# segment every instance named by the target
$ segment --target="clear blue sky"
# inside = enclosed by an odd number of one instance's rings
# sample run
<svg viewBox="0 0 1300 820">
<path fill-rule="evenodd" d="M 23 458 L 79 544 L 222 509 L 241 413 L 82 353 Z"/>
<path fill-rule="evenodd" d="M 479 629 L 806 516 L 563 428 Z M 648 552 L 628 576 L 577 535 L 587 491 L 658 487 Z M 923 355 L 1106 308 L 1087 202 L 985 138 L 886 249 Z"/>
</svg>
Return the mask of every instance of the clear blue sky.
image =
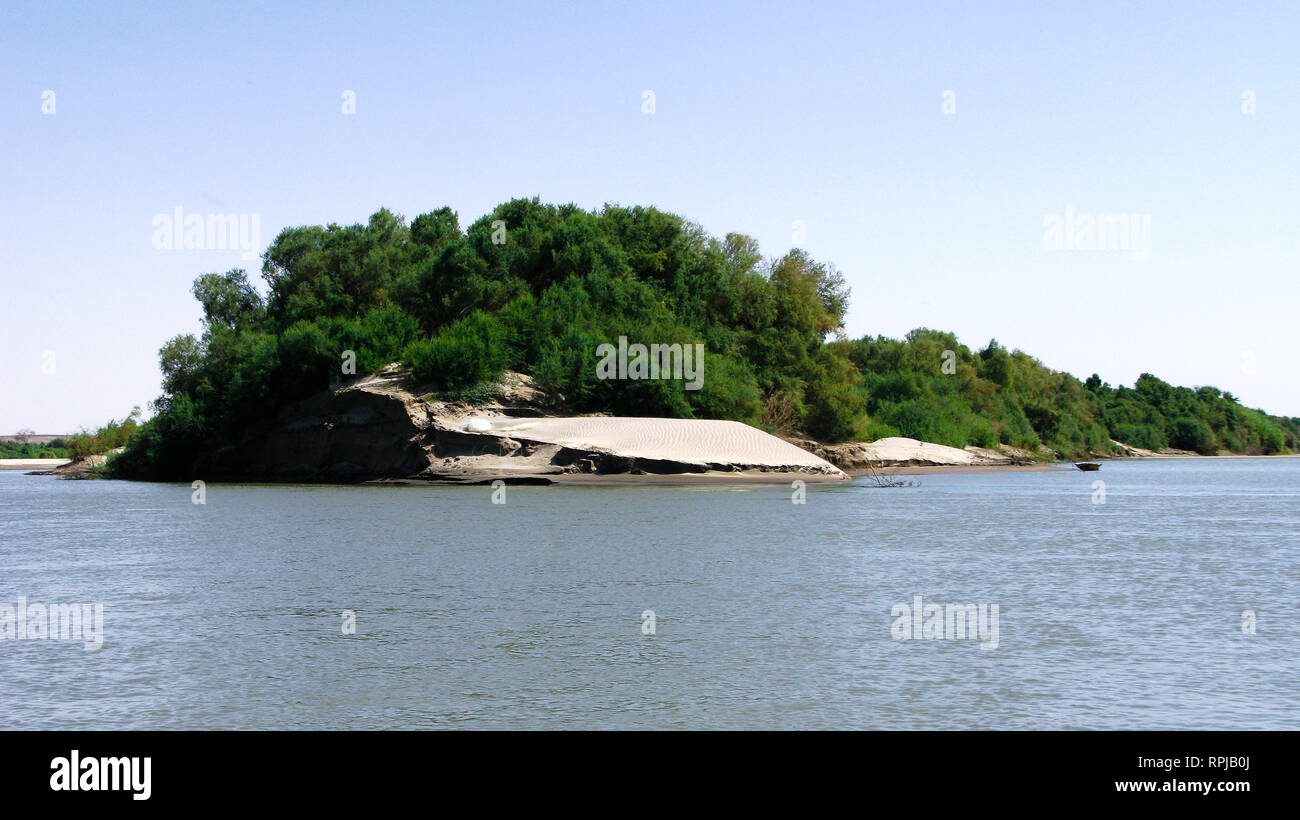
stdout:
<svg viewBox="0 0 1300 820">
<path fill-rule="evenodd" d="M 793 221 L 807 225 L 803 248 L 842 269 L 854 291 L 846 331 L 898 336 L 919 325 L 954 331 L 973 348 L 994 337 L 1064 371 L 1129 384 L 1144 370 L 1181 385 L 1213 384 L 1271 412 L 1300 416 L 1296 315 L 1300 304 L 1300 4 L 1294 3 L 564 3 L 126 4 L 7 3 L 0 21 L 0 236 L 2 285 L 0 431 L 62 432 L 124 414 L 160 392 L 156 350 L 168 337 L 200 328 L 189 284 L 197 273 L 243 266 L 238 251 L 166 251 L 153 248 L 153 215 L 172 212 L 261 214 L 263 247 L 286 225 L 361 221 L 382 205 L 409 217 L 448 204 L 466 225 L 504 199 L 534 195 L 551 202 L 650 204 L 685 215 L 714 233 L 748 232 L 773 256 L 794 246 Z M 1044 218 L 1069 206 L 1086 213 L 1132 212 L 1151 216 L 1151 257 L 1141 262 L 1124 252 L 1050 251 L 1044 247 Z M 356 115 L 341 114 L 343 91 L 356 92 Z M 656 113 L 642 114 L 642 91 L 655 91 Z M 943 91 L 955 92 L 956 114 L 941 111 Z M 55 114 L 41 113 L 45 90 L 55 91 Z M 1246 90 L 1255 92 L 1256 114 L 1241 113 Z"/>
</svg>

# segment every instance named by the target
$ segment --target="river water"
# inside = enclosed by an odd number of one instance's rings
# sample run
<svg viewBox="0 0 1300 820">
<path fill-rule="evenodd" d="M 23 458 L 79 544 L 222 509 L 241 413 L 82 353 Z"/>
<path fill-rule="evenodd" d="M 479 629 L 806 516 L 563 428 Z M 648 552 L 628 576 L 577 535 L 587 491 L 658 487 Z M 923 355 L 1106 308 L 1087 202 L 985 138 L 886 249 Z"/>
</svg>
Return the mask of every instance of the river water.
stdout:
<svg viewBox="0 0 1300 820">
<path fill-rule="evenodd" d="M 494 505 L 492 488 L 207 485 L 200 505 L 189 485 L 70 480 L 0 473 L 0 728 L 926 728 L 1175 729 L 1297 728 L 1300 712 L 1300 458 L 1109 461 L 1098 474 L 1069 471 L 926 475 L 914 488 L 809 485 L 801 505 L 790 487 L 509 487 Z M 102 605 L 102 635 L 44 636 L 17 623 L 35 620 L 51 605 Z M 925 604 L 984 605 L 986 632 L 960 638 L 944 620 L 900 615 L 920 595 Z"/>
</svg>

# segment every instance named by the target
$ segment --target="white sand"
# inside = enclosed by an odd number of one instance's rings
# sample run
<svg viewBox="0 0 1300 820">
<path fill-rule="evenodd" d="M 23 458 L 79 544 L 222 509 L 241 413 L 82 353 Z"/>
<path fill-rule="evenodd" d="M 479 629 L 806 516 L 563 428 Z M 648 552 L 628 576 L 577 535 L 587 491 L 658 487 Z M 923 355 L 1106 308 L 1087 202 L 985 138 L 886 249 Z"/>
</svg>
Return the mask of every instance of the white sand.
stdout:
<svg viewBox="0 0 1300 820">
<path fill-rule="evenodd" d="M 0 459 L 0 469 L 25 470 L 31 470 L 50 469 L 70 463 L 71 459 Z"/>
<path fill-rule="evenodd" d="M 475 417 L 462 422 L 461 429 L 586 450 L 599 450 L 625 457 L 664 460 L 696 464 L 730 464 L 761 467 L 811 468 L 837 474 L 839 470 L 826 461 L 798 447 L 748 425 L 736 421 L 619 417 L 524 418 L 495 417 Z"/>
<path fill-rule="evenodd" d="M 942 465 L 970 465 L 980 460 L 977 454 L 966 450 L 902 437 L 888 437 L 865 445 L 865 449 L 873 460 L 881 462 L 924 462 Z"/>
</svg>

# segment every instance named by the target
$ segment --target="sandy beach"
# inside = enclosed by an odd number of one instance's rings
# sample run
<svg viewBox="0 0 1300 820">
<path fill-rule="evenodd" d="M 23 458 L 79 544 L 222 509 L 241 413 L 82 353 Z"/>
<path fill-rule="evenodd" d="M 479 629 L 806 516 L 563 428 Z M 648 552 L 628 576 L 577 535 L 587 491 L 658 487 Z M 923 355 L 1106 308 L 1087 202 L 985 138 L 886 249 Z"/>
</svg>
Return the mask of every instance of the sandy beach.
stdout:
<svg viewBox="0 0 1300 820">
<path fill-rule="evenodd" d="M 803 467 L 833 472 L 837 471 L 829 462 L 783 440 L 748 425 L 736 421 L 598 416 L 594 417 L 493 418 L 475 417 L 462 422 L 463 430 L 576 449 L 608 452 L 622 457 L 708 466 L 713 465 L 738 465 L 775 468 Z"/>
<path fill-rule="evenodd" d="M 826 460 L 784 440 L 737 421 L 595 416 L 567 417 L 529 417 L 476 413 L 467 415 L 438 417 L 438 425 L 452 428 L 461 439 L 457 452 L 431 469 L 433 479 L 478 483 L 498 479 L 519 482 L 579 484 L 609 483 L 611 478 L 625 479 L 624 483 L 683 483 L 699 481 L 729 481 L 737 483 L 846 480 L 847 474 Z"/>
<path fill-rule="evenodd" d="M 877 463 L 886 464 L 908 463 L 922 465 L 950 466 L 973 465 L 980 463 L 981 455 L 972 449 L 965 449 L 936 444 L 903 437 L 889 437 L 865 444 L 864 449 L 869 457 Z"/>
<path fill-rule="evenodd" d="M 0 459 L 0 470 L 33 470 L 52 469 L 70 463 L 71 459 Z"/>
</svg>

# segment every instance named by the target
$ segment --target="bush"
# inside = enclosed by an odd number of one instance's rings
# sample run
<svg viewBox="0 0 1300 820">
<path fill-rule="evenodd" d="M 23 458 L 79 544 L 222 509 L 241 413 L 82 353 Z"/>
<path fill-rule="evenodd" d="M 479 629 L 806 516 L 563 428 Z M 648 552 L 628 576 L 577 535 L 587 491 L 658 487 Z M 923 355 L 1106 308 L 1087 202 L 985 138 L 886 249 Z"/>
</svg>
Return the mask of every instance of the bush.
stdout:
<svg viewBox="0 0 1300 820">
<path fill-rule="evenodd" d="M 701 386 L 698 391 L 685 391 L 686 396 L 694 411 L 695 416 L 702 418 L 737 420 L 752 424 L 760 423 L 764 407 L 760 397 L 755 379 L 748 369 L 726 357 L 706 352 Z"/>
<path fill-rule="evenodd" d="M 1112 438 L 1124 444 L 1131 446 L 1158 452 L 1168 447 L 1169 442 L 1163 430 L 1151 424 L 1133 424 L 1123 423 L 1111 425 L 1110 432 Z"/>
<path fill-rule="evenodd" d="M 972 425 L 967 434 L 968 443 L 974 446 L 991 449 L 996 449 L 999 443 L 998 434 L 987 421 L 979 420 Z"/>
<path fill-rule="evenodd" d="M 504 327 L 496 318 L 477 310 L 471 315 L 448 326 L 432 339 L 418 340 L 409 344 L 402 353 L 402 360 L 409 366 L 416 381 L 439 390 L 455 390 L 498 379 L 504 370 L 509 358 Z"/>
<path fill-rule="evenodd" d="M 899 430 L 888 424 L 875 420 L 869 420 L 866 424 L 864 432 L 864 441 L 874 441 L 886 438 L 899 437 L 901 434 Z"/>
<path fill-rule="evenodd" d="M 144 424 L 126 446 L 124 452 L 111 462 L 109 472 L 117 475 L 163 481 L 190 480 L 193 476 L 194 455 L 211 436 L 209 428 L 197 405 L 185 394 L 167 400 L 155 402 L 156 415 Z"/>
<path fill-rule="evenodd" d="M 354 345 L 349 347 L 356 352 L 358 373 L 369 373 L 401 359 L 404 349 L 419 337 L 419 325 L 416 319 L 396 305 L 389 304 L 372 309 L 355 323 Z"/>
<path fill-rule="evenodd" d="M 338 372 L 344 347 L 342 340 L 335 338 L 317 323 L 307 320 L 301 320 L 289 327 L 278 342 L 276 357 L 274 383 L 282 401 L 292 401 L 328 387 L 332 376 Z"/>
<path fill-rule="evenodd" d="M 803 398 L 808 409 L 804 421 L 807 432 L 820 439 L 831 442 L 861 439 L 865 432 L 864 426 L 867 407 L 866 397 L 861 387 L 863 381 L 857 369 L 848 358 L 823 347 L 809 369 L 809 379 Z"/>
<path fill-rule="evenodd" d="M 140 428 L 139 419 L 142 411 L 137 407 L 126 417 L 120 420 L 111 420 L 93 432 L 84 429 L 68 437 L 65 441 L 69 457 L 79 459 L 91 455 L 103 454 L 128 444 Z"/>
<path fill-rule="evenodd" d="M 466 388 L 449 392 L 447 398 L 456 401 L 460 401 L 475 404 L 484 404 L 498 400 L 502 395 L 501 385 L 496 382 L 482 382 Z"/>
<path fill-rule="evenodd" d="M 1183 417 L 1174 420 L 1171 426 L 1170 437 L 1170 442 L 1173 447 L 1180 449 L 1191 450 L 1204 455 L 1214 454 L 1217 450 L 1217 440 L 1207 424 L 1200 419 L 1188 417 Z"/>
</svg>

